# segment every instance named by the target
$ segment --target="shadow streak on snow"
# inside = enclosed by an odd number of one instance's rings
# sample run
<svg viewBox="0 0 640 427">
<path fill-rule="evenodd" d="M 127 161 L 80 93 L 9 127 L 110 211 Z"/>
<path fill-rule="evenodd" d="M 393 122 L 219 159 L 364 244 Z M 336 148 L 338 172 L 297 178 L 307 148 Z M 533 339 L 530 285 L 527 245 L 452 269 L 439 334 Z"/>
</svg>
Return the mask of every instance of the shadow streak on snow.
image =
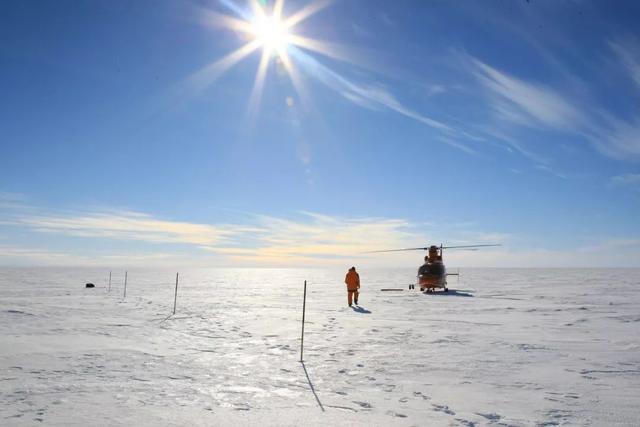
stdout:
<svg viewBox="0 0 640 427">
<path fill-rule="evenodd" d="M 311 381 L 304 362 L 303 361 L 299 362 L 301 363 L 309 385 L 312 392 L 320 408 L 324 413 L 325 411 L 324 407 L 319 398 Z"/>
<path fill-rule="evenodd" d="M 364 314 L 368 314 L 372 313 L 372 312 L 362 307 L 358 306 L 352 306 L 352 309 L 356 312 Z"/>
<path fill-rule="evenodd" d="M 161 320 L 160 321 L 159 323 L 162 323 L 170 319 L 173 315 L 174 314 L 169 314 L 168 316 Z"/>
<path fill-rule="evenodd" d="M 442 291 L 425 294 L 431 296 L 448 296 L 469 297 L 474 297 L 474 295 L 470 293 L 466 292 L 449 289 L 449 291 L 447 292 L 440 292 Z"/>
</svg>

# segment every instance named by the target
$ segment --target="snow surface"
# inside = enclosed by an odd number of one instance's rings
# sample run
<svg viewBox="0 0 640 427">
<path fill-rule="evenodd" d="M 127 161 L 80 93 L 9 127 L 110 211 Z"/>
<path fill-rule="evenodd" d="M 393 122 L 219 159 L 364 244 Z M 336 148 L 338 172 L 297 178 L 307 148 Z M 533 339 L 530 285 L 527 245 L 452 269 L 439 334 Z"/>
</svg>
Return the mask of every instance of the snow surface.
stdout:
<svg viewBox="0 0 640 427">
<path fill-rule="evenodd" d="M 422 425 L 435 426 L 640 425 L 640 270 L 530 270 L 466 269 L 450 294 L 424 295 L 417 291 L 380 292 L 380 288 L 410 284 L 416 272 L 410 269 L 361 271 L 362 291 L 358 310 L 347 307 L 343 271 L 279 269 L 212 269 L 181 272 L 176 315 L 172 316 L 175 272 L 129 271 L 127 295 L 123 300 L 123 272 L 114 273 L 111 292 L 107 292 L 108 271 L 88 269 L 4 269 L 0 270 L 0 425 L 128 426 L 133 425 Z M 302 297 L 304 279 L 308 280 L 304 365 L 299 362 Z M 85 282 L 95 282 L 96 289 L 84 289 Z"/>
</svg>

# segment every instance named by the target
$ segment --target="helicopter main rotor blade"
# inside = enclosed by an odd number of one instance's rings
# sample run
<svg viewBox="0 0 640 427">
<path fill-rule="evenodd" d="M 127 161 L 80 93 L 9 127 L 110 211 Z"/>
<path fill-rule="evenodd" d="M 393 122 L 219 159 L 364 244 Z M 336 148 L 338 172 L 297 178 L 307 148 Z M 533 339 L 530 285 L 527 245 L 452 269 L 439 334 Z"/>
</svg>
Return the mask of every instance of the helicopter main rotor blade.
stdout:
<svg viewBox="0 0 640 427">
<path fill-rule="evenodd" d="M 472 245 L 452 246 L 443 246 L 442 249 L 456 249 L 471 248 L 488 247 L 492 247 L 503 246 L 500 244 L 481 244 L 479 245 Z"/>
<path fill-rule="evenodd" d="M 477 250 L 474 248 L 487 247 L 492 247 L 503 246 L 500 244 L 481 244 L 477 245 L 472 245 L 450 246 L 434 246 L 438 249 L 458 249 Z M 386 250 L 368 251 L 362 253 L 376 253 L 395 252 L 402 251 L 425 250 L 429 250 L 430 246 L 425 247 L 409 248 L 394 249 Z"/>
<path fill-rule="evenodd" d="M 427 250 L 430 248 L 426 247 L 422 247 L 418 248 L 410 248 L 394 249 L 386 250 L 368 251 L 363 253 L 374 253 L 393 252 L 402 251 L 421 250 Z"/>
</svg>

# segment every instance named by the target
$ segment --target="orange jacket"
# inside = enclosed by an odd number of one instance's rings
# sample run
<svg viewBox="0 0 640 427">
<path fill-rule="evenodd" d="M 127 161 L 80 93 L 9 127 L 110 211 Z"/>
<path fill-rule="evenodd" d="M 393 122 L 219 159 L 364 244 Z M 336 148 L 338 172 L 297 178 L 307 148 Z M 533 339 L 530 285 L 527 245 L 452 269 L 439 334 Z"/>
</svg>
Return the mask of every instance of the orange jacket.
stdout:
<svg viewBox="0 0 640 427">
<path fill-rule="evenodd" d="M 346 276 L 345 278 L 345 282 L 349 291 L 353 291 L 357 290 L 360 286 L 360 281 L 358 273 L 355 271 L 349 271 Z"/>
</svg>

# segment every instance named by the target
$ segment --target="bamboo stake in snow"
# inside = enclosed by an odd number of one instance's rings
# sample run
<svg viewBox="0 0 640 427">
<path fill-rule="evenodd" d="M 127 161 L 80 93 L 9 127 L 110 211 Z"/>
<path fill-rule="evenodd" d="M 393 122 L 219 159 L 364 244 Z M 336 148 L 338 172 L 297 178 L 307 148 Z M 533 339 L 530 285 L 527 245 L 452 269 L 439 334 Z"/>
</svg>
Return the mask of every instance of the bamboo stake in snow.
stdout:
<svg viewBox="0 0 640 427">
<path fill-rule="evenodd" d="M 111 281 L 112 277 L 112 273 L 110 270 L 109 277 L 108 292 L 110 292 L 111 288 Z"/>
<path fill-rule="evenodd" d="M 125 274 L 124 287 L 124 293 L 123 298 L 126 298 L 127 281 L 127 277 L 128 273 L 126 270 Z"/>
<path fill-rule="evenodd" d="M 301 339 L 300 360 L 301 363 L 303 360 L 303 355 L 304 333 L 304 324 L 305 320 L 306 302 L 306 294 L 307 282 L 305 279 L 304 284 L 304 288 L 303 305 L 302 326 Z"/>
<path fill-rule="evenodd" d="M 173 314 L 175 314 L 176 310 L 177 297 L 178 283 L 179 273 L 176 273 L 176 281 L 175 288 L 174 303 Z"/>
</svg>

